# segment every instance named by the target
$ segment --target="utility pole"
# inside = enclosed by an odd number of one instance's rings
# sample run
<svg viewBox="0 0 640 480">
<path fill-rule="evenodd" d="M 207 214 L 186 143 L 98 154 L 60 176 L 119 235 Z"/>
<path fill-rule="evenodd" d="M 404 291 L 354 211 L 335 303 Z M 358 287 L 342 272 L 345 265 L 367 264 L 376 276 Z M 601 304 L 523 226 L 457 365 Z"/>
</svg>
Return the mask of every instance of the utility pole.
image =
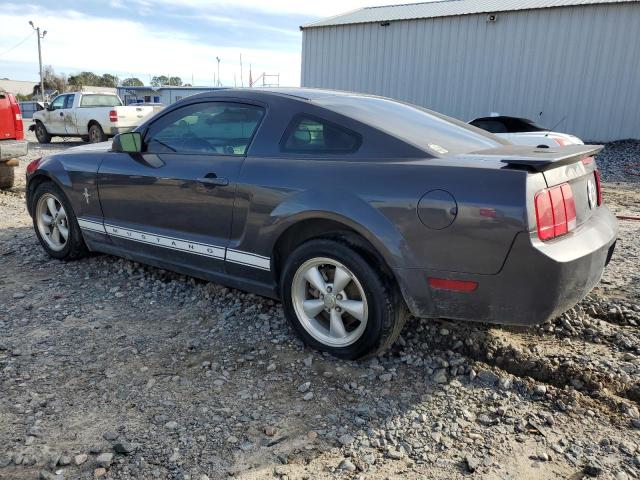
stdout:
<svg viewBox="0 0 640 480">
<path fill-rule="evenodd" d="M 40 31 L 40 27 L 35 26 L 31 20 L 29 23 L 36 32 L 38 39 L 38 49 L 39 63 L 40 85 L 40 91 L 43 103 L 45 101 L 45 97 L 43 77 L 42 59 L 41 52 L 41 41 L 45 36 L 47 32 L 45 29 L 41 35 Z"/>
<path fill-rule="evenodd" d="M 216 57 L 217 63 L 217 77 L 218 81 L 217 82 L 217 86 L 222 86 L 220 79 L 220 61 L 221 61 L 220 57 Z"/>
</svg>

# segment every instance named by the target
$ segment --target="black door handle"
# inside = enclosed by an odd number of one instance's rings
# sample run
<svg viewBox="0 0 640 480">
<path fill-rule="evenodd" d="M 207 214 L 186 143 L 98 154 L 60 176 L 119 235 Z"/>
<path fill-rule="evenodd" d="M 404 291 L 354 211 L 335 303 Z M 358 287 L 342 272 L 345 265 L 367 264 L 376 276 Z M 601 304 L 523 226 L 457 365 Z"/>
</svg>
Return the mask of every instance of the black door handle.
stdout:
<svg viewBox="0 0 640 480">
<path fill-rule="evenodd" d="M 63 114 L 65 113 L 61 112 L 59 113 L 60 117 L 63 117 L 65 115 Z"/>
<path fill-rule="evenodd" d="M 225 186 L 229 185 L 229 180 L 226 178 L 217 177 L 216 173 L 209 173 L 202 177 L 197 179 L 198 182 L 208 185 L 215 186 Z"/>
</svg>

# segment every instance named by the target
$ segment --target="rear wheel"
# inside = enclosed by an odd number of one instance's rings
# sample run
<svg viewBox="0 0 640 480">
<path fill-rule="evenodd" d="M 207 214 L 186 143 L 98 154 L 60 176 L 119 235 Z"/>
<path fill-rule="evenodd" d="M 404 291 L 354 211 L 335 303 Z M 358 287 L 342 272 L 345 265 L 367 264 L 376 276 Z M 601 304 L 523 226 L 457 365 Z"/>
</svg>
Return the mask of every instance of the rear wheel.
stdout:
<svg viewBox="0 0 640 480">
<path fill-rule="evenodd" d="M 103 142 L 107 140 L 107 138 L 102 129 L 100 125 L 96 124 L 92 124 L 89 130 L 89 141 L 92 143 L 98 143 Z"/>
<path fill-rule="evenodd" d="M 71 260 L 77 259 L 86 255 L 88 251 L 83 239 L 77 220 L 69 202 L 61 190 L 51 182 L 44 182 L 37 187 L 33 197 L 33 221 L 36 234 L 42 246 L 50 256 L 58 259 Z"/>
<path fill-rule="evenodd" d="M 4 163 L 0 163 L 0 189 L 7 189 L 11 188 L 14 184 L 15 175 L 13 166 L 9 166 Z"/>
<path fill-rule="evenodd" d="M 43 144 L 47 144 L 51 142 L 52 136 L 48 132 L 46 128 L 41 121 L 36 122 L 35 131 L 36 137 L 39 143 Z"/>
<path fill-rule="evenodd" d="M 310 241 L 297 248 L 289 257 L 282 274 L 282 297 L 285 313 L 292 326 L 307 345 L 345 359 L 355 359 L 374 355 L 389 347 L 398 336 L 407 316 L 406 308 L 394 285 L 376 270 L 371 265 L 362 255 L 349 246 L 339 241 L 320 239 Z"/>
</svg>

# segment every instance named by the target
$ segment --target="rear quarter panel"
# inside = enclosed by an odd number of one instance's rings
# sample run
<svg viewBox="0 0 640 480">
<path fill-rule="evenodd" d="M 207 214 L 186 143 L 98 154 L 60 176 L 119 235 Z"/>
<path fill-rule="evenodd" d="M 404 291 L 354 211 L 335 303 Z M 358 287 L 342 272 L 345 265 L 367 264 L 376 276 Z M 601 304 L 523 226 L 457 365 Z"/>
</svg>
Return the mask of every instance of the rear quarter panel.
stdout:
<svg viewBox="0 0 640 480">
<path fill-rule="evenodd" d="M 245 163 L 237 194 L 232 241 L 242 249 L 268 256 L 279 235 L 289 227 L 304 218 L 329 218 L 347 224 L 367 238 L 383 255 L 391 267 L 412 268 L 493 274 L 499 271 L 517 233 L 527 229 L 526 197 L 527 193 L 527 174 L 522 171 L 447 165 L 436 160 L 402 161 L 337 161 L 302 159 L 269 159 L 248 157 Z M 417 210 L 419 201 L 424 193 L 435 189 L 442 189 L 452 193 L 458 204 L 458 216 L 449 227 L 439 230 L 428 228 L 419 221 Z"/>
</svg>

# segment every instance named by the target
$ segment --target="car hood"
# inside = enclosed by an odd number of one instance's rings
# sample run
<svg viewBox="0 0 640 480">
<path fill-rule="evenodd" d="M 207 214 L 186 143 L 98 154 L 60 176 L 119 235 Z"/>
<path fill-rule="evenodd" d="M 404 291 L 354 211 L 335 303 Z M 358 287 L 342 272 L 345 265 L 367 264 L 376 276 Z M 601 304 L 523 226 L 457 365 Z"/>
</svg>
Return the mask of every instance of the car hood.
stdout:
<svg viewBox="0 0 640 480">
<path fill-rule="evenodd" d="M 72 154 L 85 153 L 104 153 L 110 150 L 112 145 L 112 139 L 107 141 L 98 143 L 91 143 L 86 145 L 82 145 L 70 148 L 63 151 L 56 154 L 58 155 Z"/>
</svg>

